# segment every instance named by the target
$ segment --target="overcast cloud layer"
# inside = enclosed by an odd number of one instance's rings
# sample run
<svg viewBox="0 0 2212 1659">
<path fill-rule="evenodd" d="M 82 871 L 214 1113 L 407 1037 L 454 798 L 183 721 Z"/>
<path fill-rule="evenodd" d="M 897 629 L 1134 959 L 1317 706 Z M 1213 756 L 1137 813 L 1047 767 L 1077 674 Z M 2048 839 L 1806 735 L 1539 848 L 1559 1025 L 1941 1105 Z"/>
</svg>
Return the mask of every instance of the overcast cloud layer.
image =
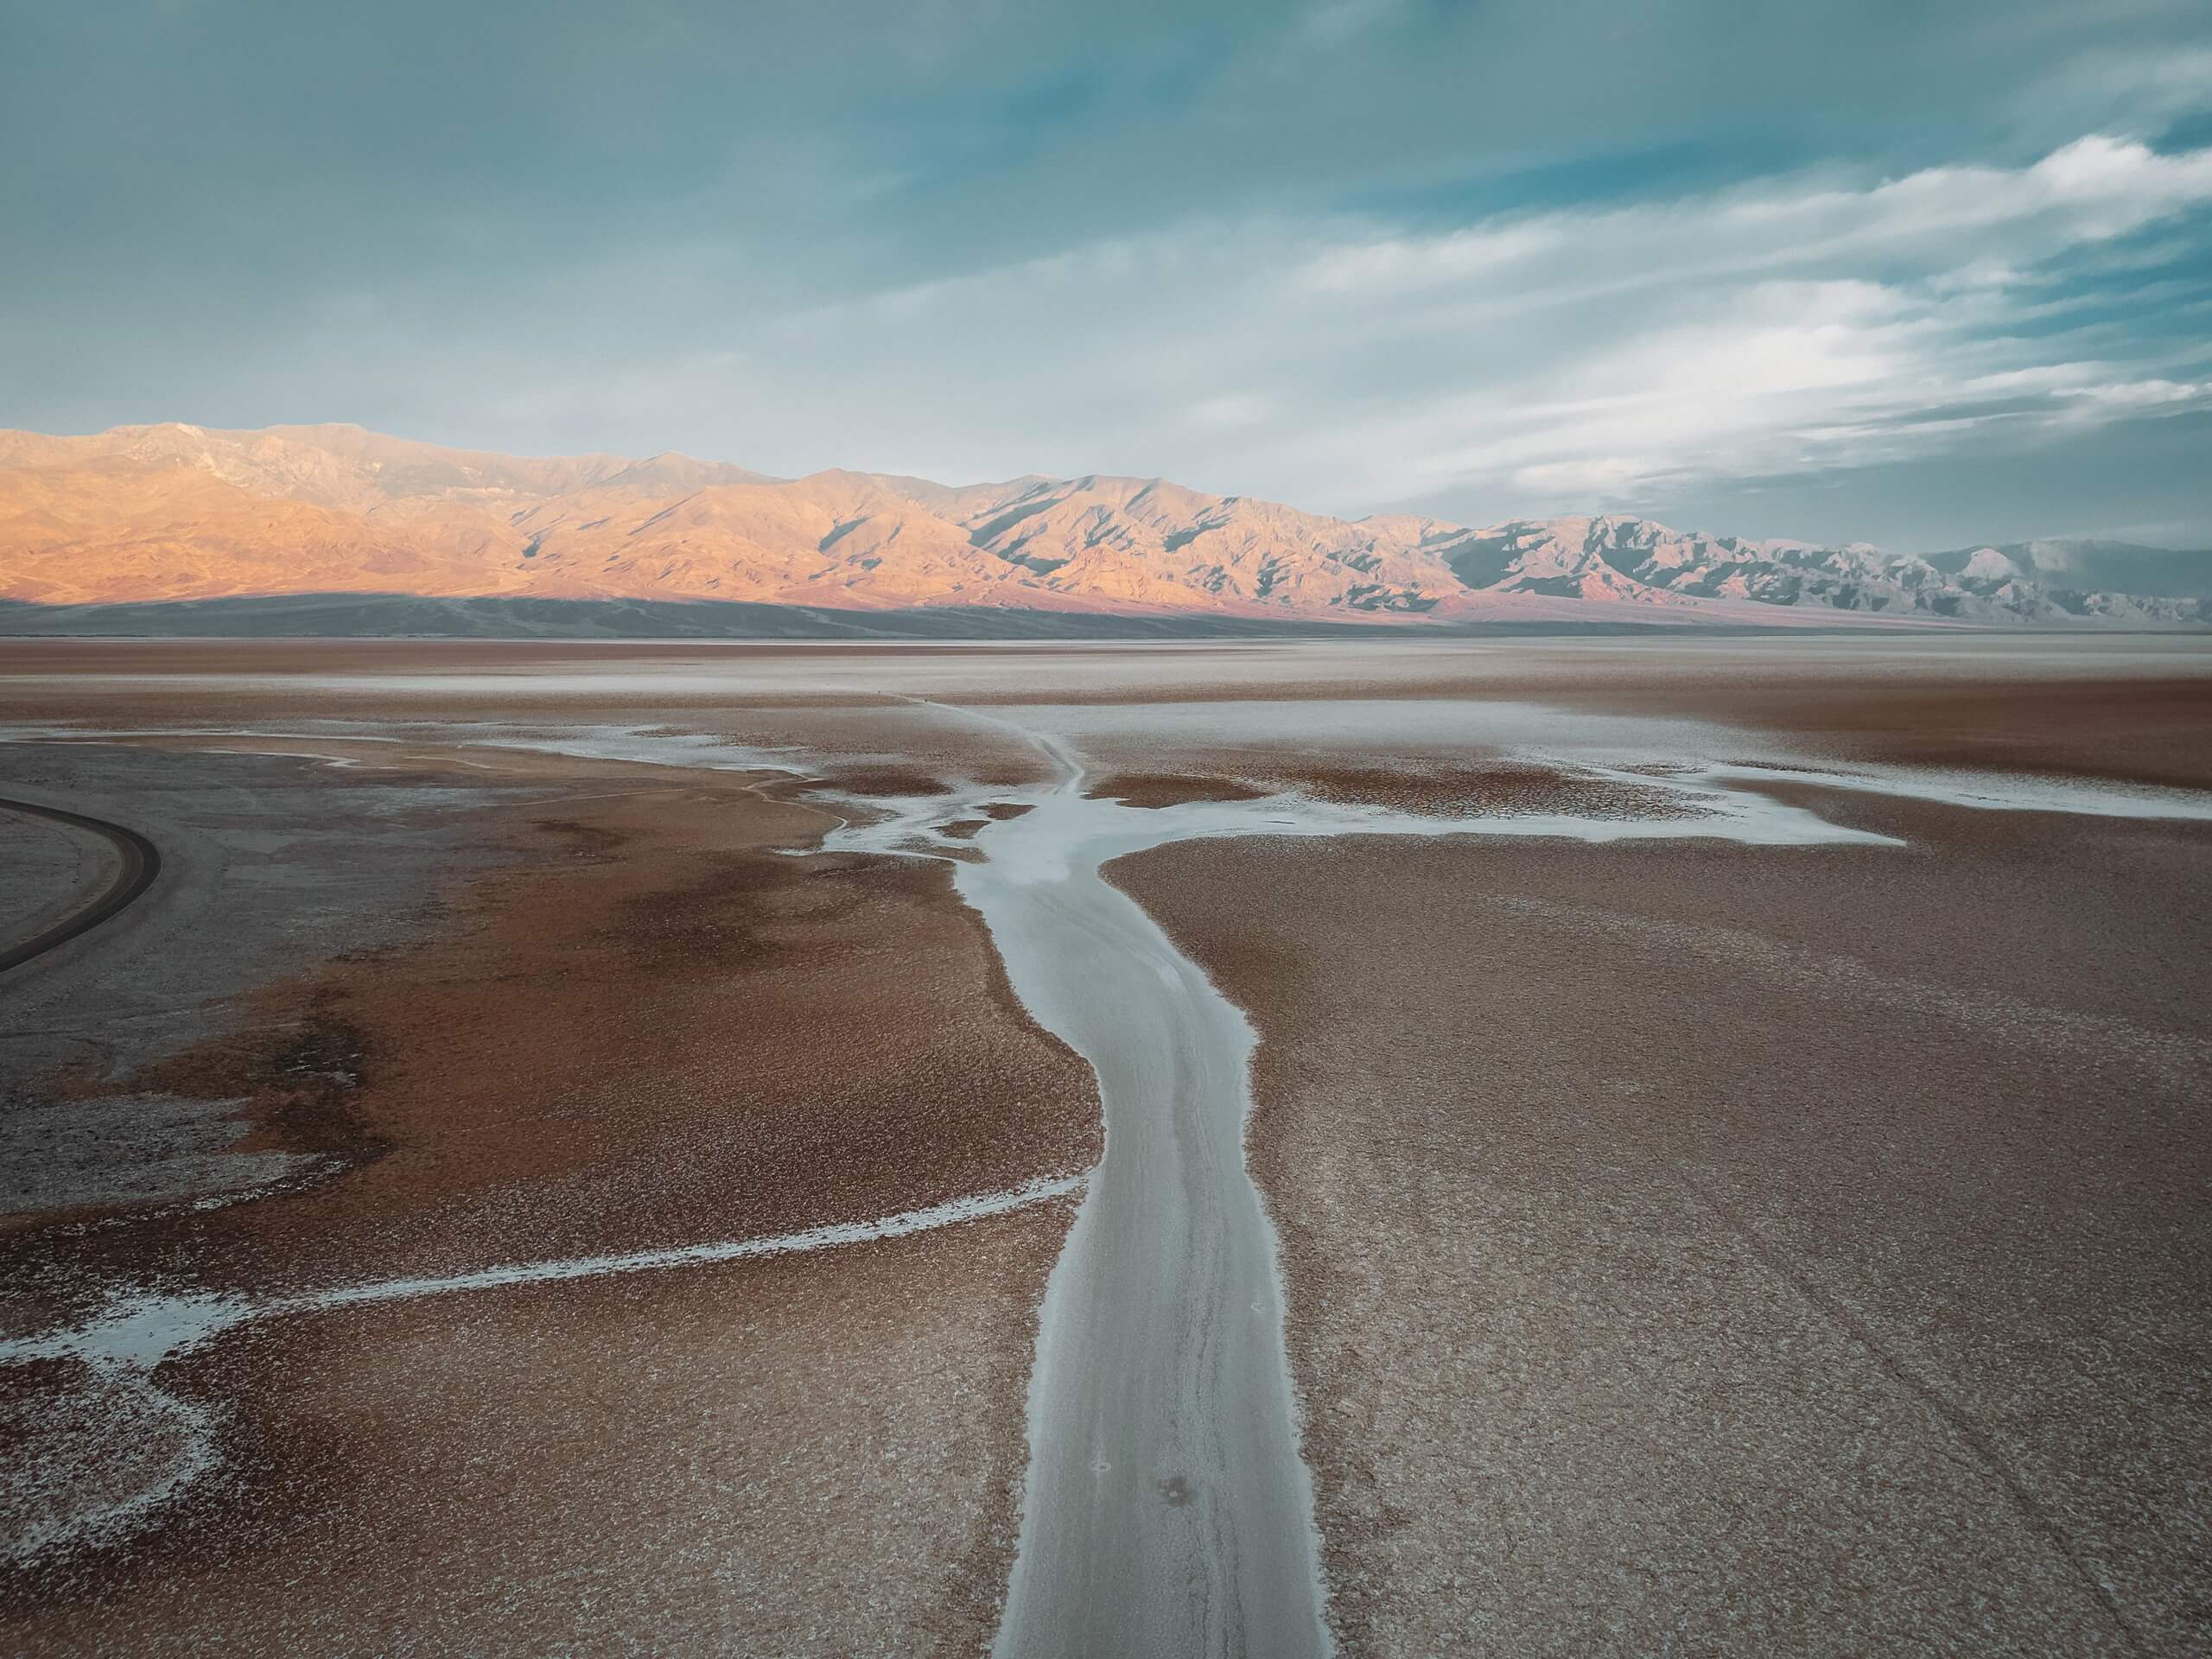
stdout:
<svg viewBox="0 0 2212 1659">
<path fill-rule="evenodd" d="M 68 431 L 169 417 L 226 426 L 340 418 L 412 436 L 521 452 L 681 449 L 784 474 L 842 465 L 963 480 L 1030 472 L 1135 472 L 1344 513 L 1410 507 L 1461 520 L 1612 507 L 1717 531 L 1878 541 L 1904 549 L 2073 533 L 2212 544 L 2212 10 L 2190 3 L 1449 4 L 1378 0 L 1241 7 L 826 3 L 814 7 L 270 6 L 198 0 L 78 7 L 0 0 L 0 423 Z"/>
</svg>

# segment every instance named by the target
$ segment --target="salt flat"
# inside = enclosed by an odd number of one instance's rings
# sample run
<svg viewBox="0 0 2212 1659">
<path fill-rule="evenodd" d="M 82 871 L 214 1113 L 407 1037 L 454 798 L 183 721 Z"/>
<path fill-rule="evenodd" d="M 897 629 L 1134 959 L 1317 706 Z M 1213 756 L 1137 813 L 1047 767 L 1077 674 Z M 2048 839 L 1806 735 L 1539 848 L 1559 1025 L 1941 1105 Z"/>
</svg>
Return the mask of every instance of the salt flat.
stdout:
<svg viewBox="0 0 2212 1659">
<path fill-rule="evenodd" d="M 0 988 L 22 1009 L 111 987 L 113 1007 L 10 1035 L 10 1083 L 39 1112 L 92 1112 L 130 1088 L 245 1103 L 238 1158 L 299 1158 L 271 1187 L 149 1205 L 119 1163 L 108 1199 L 26 1206 L 8 1237 L 8 1382 L 23 1433 L 79 1476 L 22 1491 L 9 1601 L 23 1638 L 186 1646 L 211 1631 L 359 1630 L 378 1581 L 427 1583 L 413 1643 L 481 1634 L 483 1577 L 509 1595 L 597 1549 L 614 1582 L 679 1584 L 650 1602 L 532 1599 L 532 1641 L 654 1637 L 767 1653 L 997 1645 L 1001 1652 L 1637 1651 L 1681 1629 L 1704 1650 L 2188 1650 L 2202 1510 L 2158 1471 L 2201 1460 L 2206 1431 L 2169 1397 L 2203 1344 L 2202 1091 L 2209 1040 L 2191 983 L 2205 944 L 2212 658 L 2184 640 L 1937 639 L 1066 648 L 559 648 L 43 645 L 0 676 L 0 765 L 30 788 L 128 812 L 153 778 L 196 880 Z M 607 1538 L 593 1511 L 638 1501 L 620 1465 L 567 1458 L 522 1392 L 494 1427 L 412 1394 L 374 1444 L 501 1442 L 512 1498 L 483 1510 L 469 1459 L 334 1459 L 286 1408 L 309 1351 L 340 1410 L 372 1411 L 400 1327 L 421 1380 L 541 1369 L 566 1421 L 624 1421 L 709 1481 L 713 1570 L 670 1514 Z M 128 1371 L 185 1427 L 120 1464 L 79 1432 L 112 1379 L 85 1345 L 130 1305 L 233 1310 Z M 415 849 L 302 931 L 253 895 L 254 861 L 283 847 L 309 893 L 333 824 Z M 842 1372 L 729 1366 L 773 1306 Z M 579 1401 L 559 1335 L 583 1318 L 633 1361 Z M 1991 1258 L 1984 1241 L 2094 1211 L 2094 1247 Z M 469 1503 L 476 1587 L 420 1567 Z M 2117 1421 L 2135 1451 L 2069 1471 L 2053 1452 Z M 343 1591 L 299 1588 L 338 1559 L 365 1562 Z M 886 1300 L 925 1249 L 932 1293 Z M 616 1300 L 575 1264 L 624 1262 Z M 768 1471 L 816 1495 L 792 1516 Z"/>
</svg>

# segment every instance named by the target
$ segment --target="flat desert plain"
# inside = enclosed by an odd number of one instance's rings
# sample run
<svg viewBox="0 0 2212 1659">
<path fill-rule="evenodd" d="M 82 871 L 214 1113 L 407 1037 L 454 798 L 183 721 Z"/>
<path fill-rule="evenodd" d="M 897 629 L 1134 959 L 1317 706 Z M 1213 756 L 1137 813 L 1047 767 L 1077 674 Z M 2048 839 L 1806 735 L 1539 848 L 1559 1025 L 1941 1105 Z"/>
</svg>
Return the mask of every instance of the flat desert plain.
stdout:
<svg viewBox="0 0 2212 1659">
<path fill-rule="evenodd" d="M 0 656 L 0 1646 L 26 1653 L 562 1651 L 1065 1655 L 2196 1654 L 2212 1637 L 2212 649 L 2171 637 L 1826 637 L 985 646 L 15 641 Z"/>
</svg>

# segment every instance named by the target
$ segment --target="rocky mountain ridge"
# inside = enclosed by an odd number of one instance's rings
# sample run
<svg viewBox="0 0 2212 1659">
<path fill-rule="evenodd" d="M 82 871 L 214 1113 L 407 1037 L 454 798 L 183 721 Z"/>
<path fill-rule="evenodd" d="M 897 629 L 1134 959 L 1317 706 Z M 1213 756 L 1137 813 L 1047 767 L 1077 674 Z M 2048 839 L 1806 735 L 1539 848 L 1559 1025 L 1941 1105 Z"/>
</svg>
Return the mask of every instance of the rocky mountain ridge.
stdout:
<svg viewBox="0 0 2212 1659">
<path fill-rule="evenodd" d="M 1342 520 L 1250 498 L 1208 495 L 1165 481 L 1095 475 L 952 486 L 893 475 L 830 471 L 789 480 L 677 454 L 526 459 L 442 448 L 335 425 L 228 432 L 167 423 L 72 438 L 0 432 L 0 599 L 67 605 L 346 593 L 561 599 L 718 600 L 861 611 L 950 607 L 1376 623 L 1594 620 L 1746 623 L 1859 620 L 2191 627 L 2212 622 L 2212 558 L 2110 543 L 2033 543 L 1922 556 L 1678 532 L 1643 518 L 1609 514 L 1469 527 L 1407 514 Z M 2155 582 L 2138 592 L 2095 585 L 2108 570 Z"/>
</svg>

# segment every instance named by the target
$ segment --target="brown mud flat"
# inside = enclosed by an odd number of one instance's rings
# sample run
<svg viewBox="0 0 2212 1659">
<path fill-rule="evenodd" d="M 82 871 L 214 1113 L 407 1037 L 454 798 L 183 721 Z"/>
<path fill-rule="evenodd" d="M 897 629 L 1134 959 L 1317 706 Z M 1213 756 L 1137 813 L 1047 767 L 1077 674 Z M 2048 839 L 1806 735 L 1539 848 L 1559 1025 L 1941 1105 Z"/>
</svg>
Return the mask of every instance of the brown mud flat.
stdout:
<svg viewBox="0 0 2212 1659">
<path fill-rule="evenodd" d="M 2196 1653 L 2212 1640 L 2212 1525 L 2193 1472 L 2212 1462 L 2203 1303 L 2212 1287 L 2212 1128 L 2202 1109 L 2212 1065 L 2212 1024 L 2196 988 L 2212 931 L 2212 834 L 2205 826 L 1968 811 L 1853 794 L 1788 791 L 1828 817 L 1904 837 L 1904 849 L 1376 840 L 1182 843 L 1122 861 L 1112 872 L 1258 1027 L 1249 1156 L 1283 1240 L 1289 1336 L 1341 1651 L 1361 1655 L 1943 1651 L 2043 1655 Z"/>
<path fill-rule="evenodd" d="M 950 793 L 949 785 L 937 774 L 914 768 L 879 766 L 835 767 L 825 772 L 825 782 L 838 791 L 864 796 L 897 798 L 927 798 Z"/>
<path fill-rule="evenodd" d="M 1667 791 L 1586 777 L 1555 767 L 1501 761 L 1457 765 L 1412 759 L 1399 766 L 1344 766 L 1321 761 L 1288 766 L 1278 757 L 1257 760 L 1244 774 L 1272 791 L 1285 790 L 1343 804 L 1374 806 L 1431 817 L 1567 815 L 1607 817 L 1671 818 L 1692 815 L 1678 797 Z"/>
<path fill-rule="evenodd" d="M 942 865 L 842 855 L 791 856 L 831 820 L 820 809 L 762 798 L 746 783 L 652 768 L 581 762 L 591 797 L 508 809 L 502 835 L 514 858 L 471 882 L 434 939 L 340 959 L 250 997 L 222 1034 L 120 1077 L 69 1077 L 68 1093 L 156 1090 L 205 1099 L 245 1097 L 266 1147 L 333 1151 L 327 1135 L 285 1135 L 282 1119 L 307 1091 L 404 1157 L 318 1195 L 304 1233 L 283 1241 L 288 1274 L 301 1274 L 326 1236 L 354 1271 L 383 1234 L 395 1253 L 376 1270 L 421 1274 L 478 1257 L 491 1210 L 509 1248 L 551 1255 L 779 1231 L 912 1209 L 1086 1166 L 1095 1144 L 1096 1095 L 1088 1069 L 1031 1027 L 1014 1000 L 981 923 L 957 900 Z M 342 1030 L 353 1058 L 331 1066 L 293 1049 Z M 245 1248 L 264 1221 L 244 1212 L 208 1223 Z M 531 757 L 512 776 L 557 776 L 566 759 Z"/>
<path fill-rule="evenodd" d="M 1149 810 L 1199 802 L 1252 800 L 1279 794 L 1440 817 L 1570 813 L 1581 816 L 1669 818 L 1692 815 L 1678 796 L 1667 790 L 1582 776 L 1558 767 L 1506 761 L 1446 761 L 1433 757 L 1405 756 L 1390 764 L 1347 765 L 1274 750 L 1212 750 L 1177 757 L 1182 770 L 1109 773 L 1089 784 L 1085 794 Z"/>
<path fill-rule="evenodd" d="M 1039 1294 L 1073 1212 L 1067 1200 L 901 1239 L 725 1266 L 429 1299 L 251 1326 L 163 1370 L 163 1383 L 217 1408 L 227 1465 L 133 1547 L 63 1556 L 36 1575 L 0 1577 L 0 1641 L 10 1651 L 62 1654 L 244 1651 L 436 1655 L 457 1652 L 723 1652 L 750 1655 L 970 1654 L 988 1640 L 1014 1550 L 1027 1358 Z"/>
<path fill-rule="evenodd" d="M 334 958 L 232 1003 L 218 1033 L 116 1076 L 81 1068 L 38 1084 L 79 1098 L 128 1090 L 239 1103 L 252 1131 L 235 1150 L 313 1154 L 313 1172 L 251 1202 L 20 1216 L 0 1250 L 16 1330 L 90 1310 L 111 1287 L 206 1287 L 248 1296 L 789 1232 L 877 1217 L 1081 1170 L 1097 1156 L 1097 1102 L 1090 1071 L 1028 1022 L 943 864 L 806 854 L 830 816 L 764 793 L 761 779 L 522 753 L 457 761 L 425 742 L 379 760 L 480 784 L 504 863 L 461 881 L 427 934 Z M 286 1317 L 226 1335 L 158 1376 L 218 1416 L 225 1464 L 130 1542 L 60 1551 L 0 1580 L 9 1629 L 40 1651 L 184 1649 L 217 1633 L 267 1646 L 279 1631 L 327 1650 L 696 1643 L 757 1653 L 971 1649 L 988 1635 L 1011 1558 L 1034 1313 L 1072 1209 L 1066 1200 L 937 1233 L 781 1258 Z M 374 773 L 321 771 L 334 813 Z M 54 1386 L 44 1366 L 11 1368 L 16 1394 Z"/>
<path fill-rule="evenodd" d="M 1004 661 L 1060 662 L 1089 648 L 1126 659 L 1171 663 L 1187 661 L 1192 650 L 1237 650 L 1237 645 L 1086 642 L 837 641 L 710 641 L 374 639 L 76 638 L 22 636 L 8 639 L 10 673 L 25 675 L 251 671 L 281 676 L 387 671 L 489 674 L 511 668 L 584 667 L 608 662 L 662 665 L 722 664 L 734 660 L 970 662 L 988 665 Z"/>
<path fill-rule="evenodd" d="M 1113 772 L 1090 781 L 1083 792 L 1090 798 L 1116 800 L 1132 807 L 1153 810 L 1199 802 L 1235 801 L 1261 798 L 1268 791 L 1233 779 L 1195 771 L 1189 772 Z"/>
<path fill-rule="evenodd" d="M 777 848 L 812 839 L 820 814 L 706 787 L 644 791 L 534 823 L 540 851 L 483 881 L 460 929 L 403 959 L 340 969 L 315 992 L 386 1058 L 361 1109 L 403 1152 L 323 1201 L 346 1272 L 359 1273 L 371 1237 L 390 1236 L 393 1255 L 376 1270 L 421 1274 L 479 1259 L 487 1231 L 511 1252 L 558 1256 L 785 1231 L 894 1213 L 1084 1166 L 1095 1139 L 1096 1098 L 1088 1070 L 1027 1024 L 978 922 L 954 899 L 943 866 L 846 856 L 788 857 Z M 298 1272 L 304 1241 L 286 1240 L 284 1259 Z"/>
<path fill-rule="evenodd" d="M 1653 688 L 1638 702 L 1639 712 L 1719 719 L 1783 734 L 1821 754 L 1894 764 L 2055 775 L 2158 785 L 2202 787 L 2212 783 L 2212 674 L 2183 677 L 1986 679 L 1907 677 L 1891 685 L 1851 681 Z"/>
</svg>

